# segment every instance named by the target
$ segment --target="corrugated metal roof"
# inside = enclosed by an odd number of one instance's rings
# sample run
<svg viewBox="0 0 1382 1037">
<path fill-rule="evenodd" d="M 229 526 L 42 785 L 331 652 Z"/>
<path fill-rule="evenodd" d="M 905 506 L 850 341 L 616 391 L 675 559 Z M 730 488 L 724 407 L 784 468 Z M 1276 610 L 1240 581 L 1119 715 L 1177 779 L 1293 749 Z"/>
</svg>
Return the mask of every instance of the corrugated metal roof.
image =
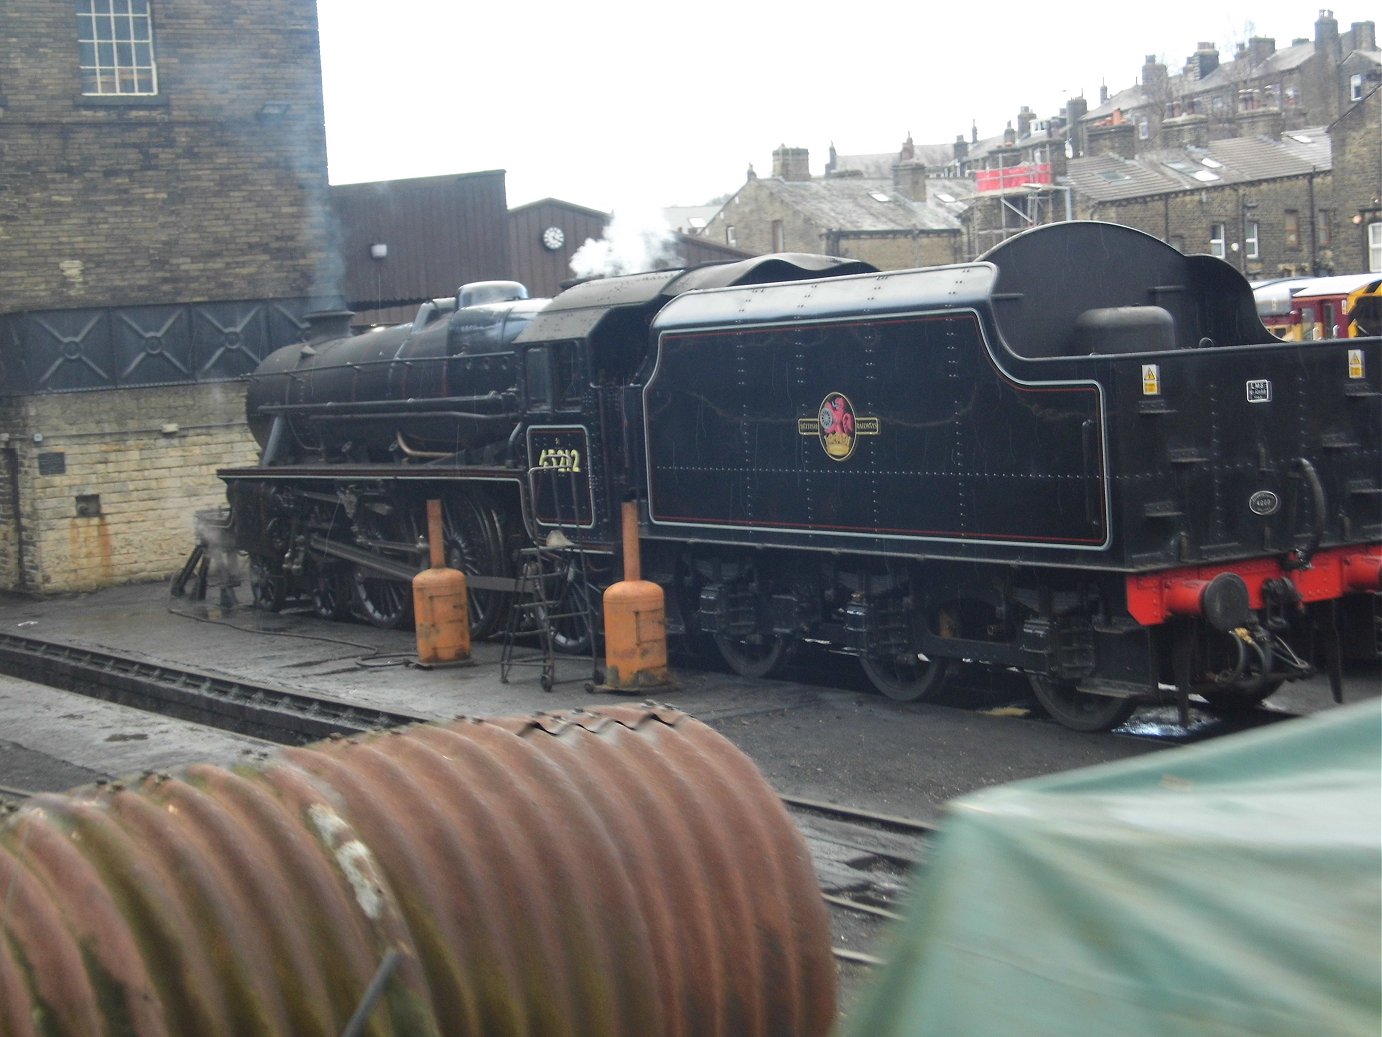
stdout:
<svg viewBox="0 0 1382 1037">
<path fill-rule="evenodd" d="M 956 178 L 927 178 L 927 201 L 915 202 L 901 196 L 890 179 L 848 177 L 818 179 L 810 181 L 785 181 L 767 177 L 758 181 L 762 187 L 814 223 L 825 228 L 847 228 L 854 232 L 912 230 L 948 231 L 959 229 L 958 215 L 975 192 L 973 181 Z M 940 198 L 942 194 L 954 200 L 947 202 Z"/>
</svg>

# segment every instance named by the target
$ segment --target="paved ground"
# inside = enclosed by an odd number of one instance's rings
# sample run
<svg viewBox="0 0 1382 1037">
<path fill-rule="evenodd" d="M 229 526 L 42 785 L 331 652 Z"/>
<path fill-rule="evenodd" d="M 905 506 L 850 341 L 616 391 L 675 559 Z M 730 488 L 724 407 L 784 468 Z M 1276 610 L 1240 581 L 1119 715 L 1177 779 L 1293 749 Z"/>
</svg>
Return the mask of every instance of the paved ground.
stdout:
<svg viewBox="0 0 1382 1037">
<path fill-rule="evenodd" d="M 673 655 L 674 684 L 651 694 L 714 725 L 748 752 L 779 791 L 917 817 L 935 817 L 947 800 L 974 788 L 1167 748 L 1183 740 L 1172 713 L 1138 714 L 1136 728 L 1155 737 L 1080 735 L 1025 715 L 1030 703 L 1021 682 L 991 674 L 952 680 L 938 703 L 897 704 L 869 690 L 852 660 L 824 656 L 799 659 L 779 681 L 751 681 L 711 669 L 697 669 Z M 589 659 L 562 659 L 555 690 L 542 692 L 536 668 L 518 668 L 508 684 L 499 679 L 500 645 L 477 643 L 471 665 L 427 670 L 408 664 L 417 657 L 414 634 L 351 623 L 326 623 L 301 610 L 278 613 L 170 598 L 163 584 L 142 584 L 59 598 L 0 597 L 0 631 L 81 644 L 429 717 L 513 715 L 642 699 L 585 690 L 592 671 Z M 0 784 L 61 789 L 96 775 L 165 766 L 178 759 L 220 761 L 262 748 L 253 741 L 7 681 L 0 685 Z M 1326 683 L 1319 679 L 1286 689 L 1272 700 L 1282 709 L 1302 713 L 1331 706 Z M 1376 666 L 1351 673 L 1347 695 L 1379 694 Z M 10 771 L 23 754 L 29 755 L 21 774 L 37 785 L 23 785 Z M 42 756 L 54 761 L 49 776 L 34 768 Z"/>
</svg>

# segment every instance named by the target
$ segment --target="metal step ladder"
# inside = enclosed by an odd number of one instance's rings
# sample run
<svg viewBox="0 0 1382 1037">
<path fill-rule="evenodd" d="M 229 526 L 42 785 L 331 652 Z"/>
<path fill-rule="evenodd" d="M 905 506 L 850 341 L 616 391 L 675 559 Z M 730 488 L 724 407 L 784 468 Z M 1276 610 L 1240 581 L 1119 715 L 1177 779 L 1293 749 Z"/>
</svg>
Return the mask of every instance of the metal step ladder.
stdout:
<svg viewBox="0 0 1382 1037">
<path fill-rule="evenodd" d="M 510 609 L 504 634 L 501 661 L 501 683 L 508 683 L 513 668 L 524 666 L 540 666 L 540 683 L 544 691 L 551 692 L 555 684 L 588 678 L 574 677 L 561 681 L 556 680 L 557 655 L 574 656 L 577 648 L 591 660 L 591 682 L 597 684 L 595 618 L 588 592 L 583 552 L 575 545 L 559 547 L 548 546 L 527 548 L 520 551 L 515 589 L 516 599 Z"/>
</svg>

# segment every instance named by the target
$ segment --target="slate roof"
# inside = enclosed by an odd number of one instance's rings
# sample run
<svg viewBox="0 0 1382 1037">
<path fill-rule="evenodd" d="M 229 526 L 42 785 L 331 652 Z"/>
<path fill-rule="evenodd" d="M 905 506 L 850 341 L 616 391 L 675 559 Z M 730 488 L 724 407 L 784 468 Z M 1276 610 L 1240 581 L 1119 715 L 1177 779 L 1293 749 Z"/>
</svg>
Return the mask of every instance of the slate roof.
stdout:
<svg viewBox="0 0 1382 1037">
<path fill-rule="evenodd" d="M 885 153 L 849 155 L 835 154 L 835 171 L 859 171 L 865 178 L 882 179 L 891 179 L 893 166 L 899 162 L 899 151 Z M 931 170 L 953 161 L 953 146 L 945 144 L 914 145 L 914 159 L 922 162 Z"/>
<path fill-rule="evenodd" d="M 898 193 L 891 178 L 835 177 L 800 181 L 787 181 L 775 178 L 759 178 L 755 183 L 820 228 L 863 232 L 904 230 L 951 231 L 960 229 L 959 215 L 976 192 L 972 180 L 954 178 L 927 178 L 927 201 L 913 202 Z"/>
<path fill-rule="evenodd" d="M 675 232 L 694 235 L 703 231 L 708 222 L 720 209 L 721 205 L 705 205 L 701 206 L 682 206 L 666 207 L 661 210 L 662 215 L 668 226 Z"/>
<path fill-rule="evenodd" d="M 1260 136 L 1218 140 L 1205 147 L 1148 150 L 1132 160 L 1104 154 L 1070 160 L 1067 179 L 1081 198 L 1097 202 L 1114 201 L 1302 175 L 1332 169 L 1330 139 L 1322 126 L 1285 133 L 1280 140 Z"/>
<path fill-rule="evenodd" d="M 1304 65 L 1315 52 L 1314 42 L 1306 42 L 1286 47 L 1275 51 L 1259 64 L 1253 66 L 1245 57 L 1223 62 L 1208 76 L 1200 80 L 1178 75 L 1174 80 L 1180 85 L 1182 93 L 1187 95 L 1250 83 L 1266 75 L 1283 73 Z"/>
</svg>

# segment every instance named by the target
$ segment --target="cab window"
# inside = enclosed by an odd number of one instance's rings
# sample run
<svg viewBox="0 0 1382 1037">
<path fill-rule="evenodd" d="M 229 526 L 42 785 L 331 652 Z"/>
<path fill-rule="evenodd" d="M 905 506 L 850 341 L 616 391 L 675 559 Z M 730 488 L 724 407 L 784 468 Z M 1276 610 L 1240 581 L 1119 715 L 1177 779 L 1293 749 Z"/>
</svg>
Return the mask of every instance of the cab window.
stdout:
<svg viewBox="0 0 1382 1037">
<path fill-rule="evenodd" d="M 540 411 L 579 411 L 584 393 L 586 380 L 584 376 L 580 343 L 573 341 L 531 347 L 525 351 L 525 389 L 529 409 Z"/>
</svg>

